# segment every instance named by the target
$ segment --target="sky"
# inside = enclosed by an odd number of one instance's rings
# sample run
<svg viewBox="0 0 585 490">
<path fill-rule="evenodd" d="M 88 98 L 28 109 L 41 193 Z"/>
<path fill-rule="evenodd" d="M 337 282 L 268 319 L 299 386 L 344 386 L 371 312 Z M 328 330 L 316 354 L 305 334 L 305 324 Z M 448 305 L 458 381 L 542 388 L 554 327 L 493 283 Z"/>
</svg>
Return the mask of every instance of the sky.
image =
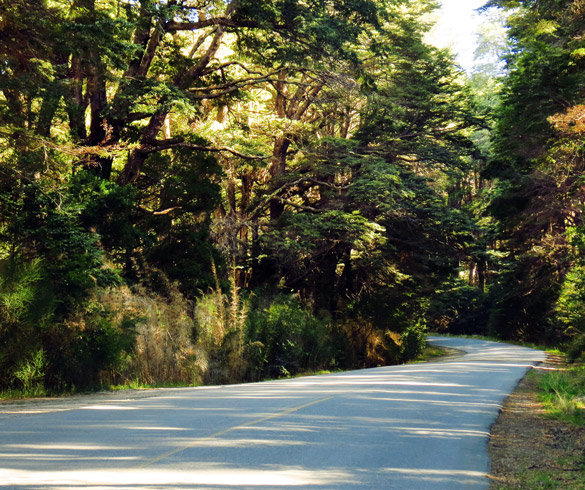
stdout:
<svg viewBox="0 0 585 490">
<path fill-rule="evenodd" d="M 439 47 L 451 47 L 453 51 L 457 56 L 457 60 L 462 67 L 468 72 L 472 71 L 474 52 L 476 45 L 476 35 L 477 29 L 481 22 L 481 15 L 474 11 L 485 4 L 487 0 L 439 0 L 442 5 L 438 13 L 439 19 L 437 24 L 430 36 L 429 41 L 433 44 Z"/>
</svg>

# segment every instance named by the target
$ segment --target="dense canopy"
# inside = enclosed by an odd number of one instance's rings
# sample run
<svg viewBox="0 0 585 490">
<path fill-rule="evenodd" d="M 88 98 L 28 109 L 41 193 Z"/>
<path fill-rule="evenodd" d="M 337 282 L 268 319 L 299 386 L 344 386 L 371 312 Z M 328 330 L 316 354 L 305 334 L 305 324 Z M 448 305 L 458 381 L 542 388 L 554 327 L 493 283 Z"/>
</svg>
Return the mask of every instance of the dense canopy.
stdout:
<svg viewBox="0 0 585 490">
<path fill-rule="evenodd" d="M 425 42 L 435 1 L 395 0 L 1 0 L 0 11 L 0 389 L 42 393 L 117 384 L 230 382 L 282 376 L 309 370 L 374 366 L 409 361 L 422 353 L 425 331 L 490 334 L 539 342 L 572 342 L 577 356 L 585 330 L 582 195 L 584 66 L 583 9 L 582 1 L 490 1 L 486 6 L 495 33 L 508 23 L 508 41 L 483 32 L 476 73 L 464 74 L 449 53 Z"/>
</svg>

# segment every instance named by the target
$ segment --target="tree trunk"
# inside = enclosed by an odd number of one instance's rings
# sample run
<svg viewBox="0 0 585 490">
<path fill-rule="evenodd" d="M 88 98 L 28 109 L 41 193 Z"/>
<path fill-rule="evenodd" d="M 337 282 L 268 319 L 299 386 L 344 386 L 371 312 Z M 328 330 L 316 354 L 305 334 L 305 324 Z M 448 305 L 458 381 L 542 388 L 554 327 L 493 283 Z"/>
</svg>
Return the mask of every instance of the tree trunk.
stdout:
<svg viewBox="0 0 585 490">
<path fill-rule="evenodd" d="M 63 96 L 63 92 L 61 88 L 62 83 L 67 80 L 67 73 L 60 73 L 56 80 L 52 84 L 51 91 L 43 100 L 37 122 L 37 133 L 44 137 L 50 138 L 52 123 L 60 103 Z M 63 55 L 61 56 L 57 56 L 54 62 L 59 66 L 66 65 L 68 62 L 68 56 Z"/>
<path fill-rule="evenodd" d="M 478 288 L 483 292 L 485 292 L 485 288 L 487 275 L 487 262 L 483 260 L 480 260 L 477 265 L 477 278 Z"/>
<path fill-rule="evenodd" d="M 149 124 L 142 136 L 141 141 L 141 147 L 131 152 L 123 171 L 118 180 L 119 185 L 124 185 L 136 182 L 140 175 L 141 170 L 145 161 L 150 153 L 149 148 L 154 143 L 159 132 L 163 127 L 167 114 L 162 112 L 151 117 Z"/>
<path fill-rule="evenodd" d="M 97 146 L 107 140 L 108 136 L 108 128 L 104 117 L 103 112 L 107 104 L 107 98 L 105 74 L 105 68 L 98 62 L 91 69 L 87 81 L 87 89 L 89 97 L 90 115 L 90 133 L 87 142 L 88 146 Z M 113 160 L 111 157 L 104 157 L 95 155 L 91 155 L 84 165 L 89 170 L 93 172 L 104 180 L 109 180 L 111 175 Z"/>
<path fill-rule="evenodd" d="M 285 137 L 280 137 L 275 141 L 273 152 L 273 161 L 270 170 L 272 178 L 272 187 L 274 191 L 279 187 L 286 171 L 286 164 L 288 148 L 290 147 L 291 141 Z M 282 215 L 284 211 L 284 204 L 279 200 L 273 199 L 270 204 L 270 216 L 271 220 L 278 220 Z"/>
<path fill-rule="evenodd" d="M 70 72 L 69 77 L 70 83 L 66 90 L 66 110 L 69 117 L 69 124 L 72 137 L 78 142 L 87 140 L 87 132 L 85 124 L 85 112 L 87 105 L 83 95 L 83 82 L 84 76 L 79 55 L 73 55 L 71 61 Z"/>
</svg>

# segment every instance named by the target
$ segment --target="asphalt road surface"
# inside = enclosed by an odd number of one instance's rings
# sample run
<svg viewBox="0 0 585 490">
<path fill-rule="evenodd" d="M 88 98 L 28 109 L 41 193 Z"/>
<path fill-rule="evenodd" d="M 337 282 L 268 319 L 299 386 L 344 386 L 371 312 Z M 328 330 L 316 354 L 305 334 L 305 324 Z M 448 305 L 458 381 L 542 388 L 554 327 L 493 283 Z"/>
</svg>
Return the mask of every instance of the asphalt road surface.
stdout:
<svg viewBox="0 0 585 490">
<path fill-rule="evenodd" d="M 488 457 L 486 451 L 490 428 L 503 401 L 530 367 L 545 357 L 541 351 L 479 340 L 432 337 L 430 342 L 466 351 L 462 356 L 441 362 L 388 367 L 280 381 L 220 387 L 175 389 L 80 398 L 67 401 L 0 405 L 0 487 L 11 489 L 73 489 L 156 490 L 211 489 L 216 490 L 301 489 L 450 490 L 487 488 Z"/>
</svg>

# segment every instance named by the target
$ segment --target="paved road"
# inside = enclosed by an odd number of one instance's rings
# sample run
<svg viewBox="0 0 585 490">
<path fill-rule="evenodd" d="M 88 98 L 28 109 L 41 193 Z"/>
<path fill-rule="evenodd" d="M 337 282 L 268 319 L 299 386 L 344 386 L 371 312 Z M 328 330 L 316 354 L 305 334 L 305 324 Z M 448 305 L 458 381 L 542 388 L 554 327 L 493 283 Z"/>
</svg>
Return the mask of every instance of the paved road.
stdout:
<svg viewBox="0 0 585 490">
<path fill-rule="evenodd" d="M 225 387 L 176 389 L 137 394 L 110 395 L 61 403 L 0 406 L 0 487 L 12 489 L 42 489 L 156 490 L 219 489 L 234 490 L 283 489 L 375 489 L 426 490 L 487 489 L 488 460 L 486 452 L 489 430 L 503 401 L 531 365 L 545 358 L 542 353 L 529 349 L 484 341 L 448 338 L 431 338 L 432 342 L 468 352 L 461 357 L 442 362 L 380 368 L 330 375 Z"/>
</svg>

